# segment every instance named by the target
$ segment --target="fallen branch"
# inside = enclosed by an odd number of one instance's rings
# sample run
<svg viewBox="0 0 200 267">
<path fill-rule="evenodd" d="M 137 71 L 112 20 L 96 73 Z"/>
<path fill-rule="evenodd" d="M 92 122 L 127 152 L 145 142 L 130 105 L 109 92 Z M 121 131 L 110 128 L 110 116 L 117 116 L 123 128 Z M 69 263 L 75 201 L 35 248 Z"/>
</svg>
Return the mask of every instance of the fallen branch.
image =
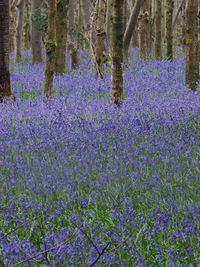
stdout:
<svg viewBox="0 0 200 267">
<path fill-rule="evenodd" d="M 12 230 L 11 230 L 3 236 L 0 238 L 0 242 L 1 241 L 9 235 L 13 233 L 18 230 L 18 229 L 22 227 L 26 224 L 37 219 L 42 217 L 42 215 L 38 216 L 33 219 L 31 219 L 23 223 L 21 223 L 16 227 Z"/>
<path fill-rule="evenodd" d="M 62 242 L 61 242 L 53 247 L 44 251 L 38 253 L 30 257 L 15 264 L 10 267 L 15 267 L 20 265 L 21 264 L 22 264 L 31 260 L 33 260 L 37 257 L 47 253 L 51 251 L 59 248 L 63 245 L 70 241 L 75 235 L 78 231 L 80 229 L 77 229 L 71 238 Z"/>
<path fill-rule="evenodd" d="M 109 241 L 103 249 L 102 250 L 100 254 L 99 252 L 99 255 L 97 257 L 88 267 L 92 267 L 93 265 L 97 263 L 97 262 L 103 254 L 110 244 L 110 243 Z"/>
</svg>

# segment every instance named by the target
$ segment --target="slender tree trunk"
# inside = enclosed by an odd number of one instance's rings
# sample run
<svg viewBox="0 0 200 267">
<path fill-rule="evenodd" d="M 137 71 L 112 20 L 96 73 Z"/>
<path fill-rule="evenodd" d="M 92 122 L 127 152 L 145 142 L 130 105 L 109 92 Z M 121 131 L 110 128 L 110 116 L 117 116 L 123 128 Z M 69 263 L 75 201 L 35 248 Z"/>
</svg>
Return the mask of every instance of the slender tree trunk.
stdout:
<svg viewBox="0 0 200 267">
<path fill-rule="evenodd" d="M 138 25 L 139 41 L 140 57 L 144 57 L 145 58 L 149 55 L 151 48 L 151 39 L 150 41 L 151 35 L 151 23 L 150 4 L 150 0 L 144 0 L 138 19 Z"/>
<path fill-rule="evenodd" d="M 16 4 L 18 0 L 11 0 L 9 1 L 10 5 L 10 16 L 9 31 L 10 35 L 9 39 L 9 43 L 10 51 L 13 51 L 14 49 L 14 43 L 15 29 L 16 13 Z"/>
<path fill-rule="evenodd" d="M 89 0 L 80 0 L 81 2 L 81 8 L 83 16 L 83 20 L 84 28 L 85 31 L 89 30 L 90 24 L 89 26 L 90 22 L 90 7 Z"/>
<path fill-rule="evenodd" d="M 30 31 L 29 18 L 29 1 L 27 0 L 25 0 L 24 16 L 24 48 L 25 50 L 29 49 L 30 34 L 29 29 Z"/>
<path fill-rule="evenodd" d="M 161 13 L 162 11 L 161 31 L 161 39 L 163 42 L 163 47 L 166 47 L 166 1 L 168 0 L 163 0 L 162 2 Z"/>
<path fill-rule="evenodd" d="M 154 58 L 158 60 L 159 58 L 160 60 L 162 56 L 161 43 L 161 0 L 155 0 L 155 11 L 154 28 Z"/>
<path fill-rule="evenodd" d="M 130 43 L 130 46 L 133 47 L 138 47 L 138 32 L 137 30 L 138 26 L 136 21 L 136 24 L 134 28 Z M 135 1 L 136 0 L 132 0 L 130 4 L 131 4 L 131 9 L 134 7 Z"/>
<path fill-rule="evenodd" d="M 185 50 L 185 43 L 186 45 L 185 37 L 186 33 L 185 35 L 185 10 L 186 4 L 184 1 L 183 7 L 181 13 L 182 14 L 181 19 L 181 42 L 180 42 L 183 47 L 183 50 Z"/>
<path fill-rule="evenodd" d="M 91 8 L 91 2 L 90 4 L 89 0 L 80 0 L 81 7 L 81 11 L 83 18 L 83 33 L 85 37 L 87 37 L 87 34 L 90 29 L 90 24 Z M 89 47 L 89 45 L 87 39 L 88 38 L 85 38 L 84 42 L 84 46 L 87 50 Z"/>
<path fill-rule="evenodd" d="M 32 64 L 36 64 L 42 61 L 42 34 L 40 30 L 38 28 L 38 23 L 32 18 L 39 15 L 40 17 L 42 5 L 42 0 L 32 0 L 31 3 L 32 4 L 31 9 L 31 18 L 32 23 L 31 30 L 31 40 L 32 58 Z"/>
<path fill-rule="evenodd" d="M 21 55 L 22 49 L 23 30 L 24 16 L 24 0 L 18 0 L 16 7 L 17 9 L 17 16 L 16 27 L 15 34 L 14 51 L 14 61 L 16 62 L 20 62 L 22 57 L 22 53 Z"/>
<path fill-rule="evenodd" d="M 0 53 L 0 99 L 11 95 L 10 82 L 9 61 L 9 1 L 7 0 L 1 0 L 0 3 Z"/>
<path fill-rule="evenodd" d="M 167 59 L 169 60 L 173 60 L 173 43 L 172 26 L 173 12 L 174 4 L 174 0 L 167 0 L 167 4 L 166 21 L 166 33 L 167 49 Z"/>
<path fill-rule="evenodd" d="M 122 100 L 123 92 L 123 25 L 124 0 L 113 0 L 112 3 L 113 4 L 112 11 L 112 28 L 111 55 L 112 59 L 111 72 L 111 81 L 110 96 L 111 104 L 113 103 L 117 105 L 118 106 L 120 106 L 120 101 Z"/>
<path fill-rule="evenodd" d="M 68 47 L 70 58 L 70 70 L 78 68 L 80 64 L 78 55 L 77 42 L 75 38 L 75 32 L 76 28 L 75 25 L 74 8 L 74 0 L 69 0 L 69 8 L 68 12 L 69 26 L 69 43 Z"/>
<path fill-rule="evenodd" d="M 112 5 L 112 0 L 107 0 L 107 4 L 106 19 L 106 37 L 109 48 L 110 48 L 111 38 L 110 39 L 111 33 L 111 18 L 112 8 L 110 7 L 112 7 L 111 3 Z"/>
<path fill-rule="evenodd" d="M 49 0 L 48 19 L 48 26 L 46 42 L 45 46 L 46 48 L 46 59 L 45 72 L 44 91 L 45 95 L 48 97 L 52 95 L 53 85 L 53 80 L 55 65 L 55 61 L 56 41 L 56 0 Z"/>
<path fill-rule="evenodd" d="M 105 35 L 106 37 L 105 28 L 106 10 L 106 1 L 104 0 L 99 0 L 98 12 L 96 26 L 96 59 L 95 74 L 95 78 L 96 80 L 99 74 L 102 79 L 103 77 L 103 67 L 102 69 L 103 61 L 103 54 Z"/>
<path fill-rule="evenodd" d="M 144 0 L 136 0 L 133 9 L 132 7 L 131 13 L 126 29 L 124 36 L 124 59 L 127 63 L 128 59 L 128 50 L 133 33 L 135 27 L 137 22 L 139 12 L 141 7 L 144 2 Z"/>
<path fill-rule="evenodd" d="M 67 14 L 68 10 L 69 0 L 59 1 L 57 1 L 57 9 L 56 28 L 56 44 L 57 42 L 56 53 L 55 72 L 58 73 L 62 74 L 65 73 L 66 67 L 66 50 L 67 30 Z"/>
<path fill-rule="evenodd" d="M 125 33 L 127 23 L 128 19 L 128 13 L 127 0 L 124 0 L 124 16 L 123 29 L 123 33 Z"/>
<path fill-rule="evenodd" d="M 198 20 L 197 16 L 198 8 L 198 0 L 186 0 L 186 82 L 190 89 L 195 90 L 196 90 L 197 83 L 199 78 L 199 72 L 198 51 Z"/>
<path fill-rule="evenodd" d="M 185 2 L 185 0 L 181 0 L 181 2 L 178 7 L 177 11 L 174 15 L 172 21 L 172 28 L 174 29 L 176 22 L 180 13 Z"/>
</svg>

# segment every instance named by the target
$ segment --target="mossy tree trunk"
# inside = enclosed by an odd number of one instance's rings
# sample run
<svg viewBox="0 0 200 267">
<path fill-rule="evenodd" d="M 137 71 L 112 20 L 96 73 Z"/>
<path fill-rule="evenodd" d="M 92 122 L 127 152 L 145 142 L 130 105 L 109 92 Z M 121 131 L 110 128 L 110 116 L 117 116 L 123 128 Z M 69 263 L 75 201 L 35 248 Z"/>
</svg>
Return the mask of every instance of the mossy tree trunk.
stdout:
<svg viewBox="0 0 200 267">
<path fill-rule="evenodd" d="M 158 60 L 159 58 L 160 60 L 162 56 L 161 43 L 161 13 L 161 0 L 155 0 L 155 10 L 154 27 L 154 58 Z"/>
<path fill-rule="evenodd" d="M 78 50 L 76 36 L 75 16 L 74 13 L 75 9 L 74 0 L 69 0 L 68 18 L 68 25 L 69 33 L 68 38 L 69 36 L 68 48 L 70 59 L 70 68 L 71 70 L 76 69 L 78 68 L 80 64 L 78 54 Z"/>
<path fill-rule="evenodd" d="M 169 60 L 173 60 L 173 35 L 172 28 L 173 14 L 174 4 L 174 0 L 167 0 L 167 4 L 166 17 L 166 34 L 167 50 L 167 59 Z"/>
<path fill-rule="evenodd" d="M 55 67 L 55 61 L 56 41 L 56 0 L 49 0 L 48 19 L 48 25 L 46 41 L 45 45 L 46 49 L 46 57 L 45 72 L 44 91 L 44 92 L 47 98 L 48 97 L 52 95 L 53 85 L 53 79 Z"/>
<path fill-rule="evenodd" d="M 23 0 L 18 0 L 16 7 L 17 9 L 17 14 L 16 27 L 15 31 L 14 46 L 14 61 L 16 62 L 20 62 L 22 57 L 22 48 L 23 32 L 24 14 L 24 7 L 25 1 Z"/>
<path fill-rule="evenodd" d="M 112 60 L 111 69 L 111 77 L 110 98 L 111 104 L 113 103 L 119 106 L 121 102 L 123 94 L 123 27 L 124 17 L 123 19 L 124 13 L 124 0 L 113 0 L 112 3 L 112 12 L 111 43 L 111 56 Z"/>
<path fill-rule="evenodd" d="M 103 61 L 103 57 L 104 41 L 106 36 L 105 29 L 106 10 L 106 0 L 99 0 L 98 5 L 98 11 L 96 25 L 96 49 L 95 53 L 96 57 L 95 75 L 95 79 L 97 79 L 98 75 L 102 78 L 103 78 L 103 67 L 102 69 Z"/>
<path fill-rule="evenodd" d="M 199 78 L 199 72 L 198 51 L 198 20 L 197 16 L 198 10 L 198 0 L 186 0 L 186 82 L 190 89 L 195 90 L 196 90 L 197 83 Z"/>
<path fill-rule="evenodd" d="M 9 1 L 7 0 L 1 0 L 0 3 L 0 53 L 0 99 L 11 95 L 10 84 L 9 60 Z"/>
<path fill-rule="evenodd" d="M 68 10 L 69 0 L 61 0 L 57 1 L 57 8 L 56 27 L 56 44 L 57 42 L 56 51 L 56 57 L 55 68 L 55 72 L 61 74 L 65 73 L 66 67 L 66 51 L 67 31 L 67 14 Z"/>
<path fill-rule="evenodd" d="M 41 14 L 42 2 L 42 0 L 32 0 L 31 3 L 31 24 L 32 22 L 31 29 L 31 40 L 32 58 L 32 63 L 35 64 L 36 64 L 42 61 L 42 33 L 39 28 L 39 24 L 34 18 L 38 17 L 39 18 Z"/>
</svg>

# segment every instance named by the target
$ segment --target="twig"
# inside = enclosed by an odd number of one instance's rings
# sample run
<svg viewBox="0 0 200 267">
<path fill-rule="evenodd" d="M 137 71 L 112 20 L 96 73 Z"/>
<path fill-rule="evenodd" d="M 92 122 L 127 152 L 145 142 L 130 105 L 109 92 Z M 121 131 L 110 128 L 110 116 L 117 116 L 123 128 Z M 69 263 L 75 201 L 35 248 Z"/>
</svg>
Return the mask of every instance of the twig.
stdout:
<svg viewBox="0 0 200 267">
<path fill-rule="evenodd" d="M 22 227 L 27 223 L 31 221 L 33 221 L 43 216 L 41 215 L 39 216 L 38 216 L 33 219 L 31 219 L 23 223 L 21 223 L 16 227 L 12 230 L 7 233 L 2 237 L 0 238 L 0 242 L 1 241 L 9 235 L 13 233 L 17 230 Z"/>
<path fill-rule="evenodd" d="M 98 248 L 94 243 L 92 239 L 87 235 L 87 233 L 80 228 L 79 227 L 80 230 L 87 238 L 91 243 L 96 250 L 98 254 L 101 254 Z"/>
<path fill-rule="evenodd" d="M 71 238 L 62 242 L 61 242 L 53 247 L 44 251 L 40 252 L 39 253 L 32 256 L 13 265 L 10 267 L 15 267 L 20 265 L 21 264 L 29 261 L 32 260 L 37 257 L 41 255 L 46 254 L 46 253 L 56 249 L 65 244 L 73 238 L 74 236 L 78 231 L 78 229 L 77 229 Z"/>
<path fill-rule="evenodd" d="M 6 267 L 6 266 L 3 261 L 3 260 L 0 259 L 0 264 L 2 267 Z"/>
<path fill-rule="evenodd" d="M 108 242 L 104 248 L 103 248 L 101 253 L 99 253 L 99 255 L 97 257 L 88 267 L 92 267 L 93 265 L 97 263 L 97 262 L 103 254 L 107 248 L 110 244 L 110 242 Z"/>
</svg>

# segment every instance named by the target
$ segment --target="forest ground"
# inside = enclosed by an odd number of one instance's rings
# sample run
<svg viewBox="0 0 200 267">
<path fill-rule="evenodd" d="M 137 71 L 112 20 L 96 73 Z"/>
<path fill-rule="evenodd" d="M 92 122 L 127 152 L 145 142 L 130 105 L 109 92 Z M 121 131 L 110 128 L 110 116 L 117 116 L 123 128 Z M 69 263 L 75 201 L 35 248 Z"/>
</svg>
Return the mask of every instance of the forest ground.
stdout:
<svg viewBox="0 0 200 267">
<path fill-rule="evenodd" d="M 105 67 L 103 79 L 95 80 L 91 64 L 87 52 L 80 51 L 81 65 L 79 70 L 70 71 L 67 57 L 67 73 L 63 76 L 55 76 L 53 96 L 49 101 L 44 101 L 43 93 L 44 75 L 44 63 L 31 65 L 31 51 L 24 51 L 22 63 L 14 64 L 11 54 L 11 76 L 12 92 L 16 97 L 16 101 L 0 105 L 1 112 L 0 135 L 0 259 L 7 266 L 200 266 L 200 119 L 200 94 L 199 85 L 196 92 L 192 92 L 185 86 L 185 58 L 181 49 L 177 47 L 174 61 L 157 61 L 150 58 L 146 60 L 140 59 L 136 49 L 130 50 L 130 61 L 124 72 L 124 100 L 121 109 L 109 106 L 110 67 Z"/>
</svg>

